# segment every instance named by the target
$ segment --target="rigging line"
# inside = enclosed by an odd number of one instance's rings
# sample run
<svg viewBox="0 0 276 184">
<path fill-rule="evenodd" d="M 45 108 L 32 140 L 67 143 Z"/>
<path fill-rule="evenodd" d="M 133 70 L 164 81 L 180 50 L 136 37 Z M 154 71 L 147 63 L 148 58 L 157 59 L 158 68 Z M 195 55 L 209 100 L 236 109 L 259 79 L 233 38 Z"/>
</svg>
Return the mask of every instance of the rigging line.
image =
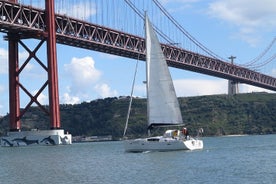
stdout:
<svg viewBox="0 0 276 184">
<path fill-rule="evenodd" d="M 171 20 L 174 25 L 185 35 L 195 44 L 204 51 L 211 56 L 218 59 L 225 60 L 225 59 L 218 55 L 213 52 L 198 41 L 186 30 L 174 19 L 166 9 L 162 6 L 160 2 L 157 1 L 159 0 L 153 0 L 153 1 L 159 8 L 169 19 L 170 20 Z"/>
<path fill-rule="evenodd" d="M 265 50 L 257 57 L 246 64 L 240 65 L 243 66 L 247 66 L 247 67 L 254 64 L 255 63 L 260 60 L 263 56 L 267 54 L 267 52 L 271 49 L 274 44 L 276 40 L 276 37 L 274 37 L 274 38 Z"/>
<path fill-rule="evenodd" d="M 125 126 L 124 130 L 123 137 L 125 137 L 128 124 L 130 114 L 133 97 L 133 94 L 134 88 L 136 77 L 138 66 L 139 59 L 139 55 L 138 54 L 138 59 L 137 59 L 135 68 L 134 77 L 133 79 L 131 92 L 130 101 L 128 109 L 127 117 Z"/>
<path fill-rule="evenodd" d="M 141 20 L 144 20 L 144 16 L 143 13 L 141 13 L 139 9 L 129 0 L 124 0 L 136 13 L 138 15 L 143 19 Z M 153 26 L 155 31 L 165 40 L 169 43 L 173 43 L 174 41 L 172 40 L 165 34 L 159 29 L 154 25 Z"/>
</svg>

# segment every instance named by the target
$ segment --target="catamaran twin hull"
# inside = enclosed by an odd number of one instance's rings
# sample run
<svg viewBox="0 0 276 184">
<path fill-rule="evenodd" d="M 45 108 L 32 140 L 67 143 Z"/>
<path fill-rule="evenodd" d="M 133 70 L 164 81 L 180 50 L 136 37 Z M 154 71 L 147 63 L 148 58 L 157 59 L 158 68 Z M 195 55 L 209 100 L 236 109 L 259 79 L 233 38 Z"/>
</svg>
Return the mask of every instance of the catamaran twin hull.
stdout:
<svg viewBox="0 0 276 184">
<path fill-rule="evenodd" d="M 12 132 L 8 132 L 8 135 L 4 137 L 1 137 L 1 146 L 8 147 L 24 146 L 39 145 L 65 145 L 72 144 L 72 135 L 67 133 L 68 134 L 64 134 L 64 130 L 60 129 L 58 130 L 38 130 L 26 131 Z"/>
<path fill-rule="evenodd" d="M 203 149 L 203 141 L 201 140 L 190 138 L 192 139 L 186 140 L 182 140 L 171 138 L 165 138 L 161 136 L 159 137 L 154 137 L 142 139 L 128 140 L 124 142 L 125 150 L 127 152 L 136 152 L 155 151 L 168 151 L 187 150 L 196 150 Z"/>
</svg>

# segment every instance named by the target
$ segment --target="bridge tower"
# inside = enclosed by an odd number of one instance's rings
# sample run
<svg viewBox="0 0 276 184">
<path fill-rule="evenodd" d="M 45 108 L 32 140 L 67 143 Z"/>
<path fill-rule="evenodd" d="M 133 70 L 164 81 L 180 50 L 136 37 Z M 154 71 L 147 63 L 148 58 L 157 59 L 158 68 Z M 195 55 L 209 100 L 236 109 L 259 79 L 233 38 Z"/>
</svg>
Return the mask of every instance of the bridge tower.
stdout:
<svg viewBox="0 0 276 184">
<path fill-rule="evenodd" d="M 229 80 L 228 83 L 228 95 L 234 95 L 239 93 L 238 84 L 238 82 L 231 80 Z M 230 56 L 229 59 L 231 60 L 231 64 L 234 64 L 234 62 L 233 62 L 236 57 L 234 56 Z"/>
<path fill-rule="evenodd" d="M 18 44 L 24 44 L 19 40 L 30 37 L 30 35 L 19 35 L 15 32 L 9 32 L 7 37 L 8 41 L 9 49 L 9 82 L 10 122 L 10 131 L 20 131 L 21 127 L 20 119 L 32 103 L 38 104 L 50 117 L 51 129 L 60 129 L 60 116 L 59 105 L 58 84 L 57 64 L 56 47 L 56 40 L 55 21 L 54 4 L 54 0 L 45 0 L 45 4 L 46 10 L 45 9 L 46 18 L 46 30 L 44 36 L 42 40 L 35 49 L 35 51 L 29 53 L 29 57 L 19 69 L 18 56 Z M 36 52 L 45 40 L 47 44 L 47 58 L 48 68 L 45 69 L 48 74 L 48 80 L 47 84 L 44 84 L 40 90 L 33 97 L 31 94 L 19 81 L 19 75 L 27 64 L 30 59 L 36 56 Z M 42 107 L 37 100 L 37 98 L 42 91 L 48 84 L 49 96 L 49 111 Z M 20 104 L 19 89 L 21 88 L 30 96 L 31 100 L 28 106 L 20 112 Z M 17 3 L 17 0 L 9 0 L 12 2 Z M 41 66 L 45 68 L 45 66 L 40 63 Z"/>
<path fill-rule="evenodd" d="M 10 124 L 10 132 L 8 132 L 8 137 L 2 138 L 3 146 L 9 145 L 7 146 L 15 145 L 13 140 L 20 140 L 17 145 L 24 143 L 28 145 L 27 139 L 36 139 L 39 145 L 40 142 L 47 144 L 51 143 L 58 144 L 71 144 L 71 135 L 69 134 L 64 135 L 64 130 L 61 129 L 59 103 L 58 84 L 56 40 L 55 18 L 54 5 L 54 0 L 45 0 L 45 30 L 40 36 L 41 40 L 32 52 L 22 41 L 23 39 L 34 38 L 34 35 L 29 33 L 19 32 L 16 30 L 8 32 L 6 38 L 8 41 L 9 82 Z M 36 60 L 47 73 L 48 79 L 42 86 L 36 94 L 32 95 L 24 85 L 20 83 L 20 74 L 31 59 Z M 40 131 L 21 131 L 21 123 L 20 119 L 34 102 L 50 117 L 50 126 L 51 130 Z M 36 53 L 45 41 L 47 45 L 47 65 L 46 67 L 36 55 Z M 38 97 L 48 85 L 49 109 L 47 109 L 38 102 Z M 29 51 L 29 57 L 19 67 L 18 48 L 19 45 L 23 46 L 28 53 Z M 19 90 L 21 89 L 30 97 L 30 101 L 24 109 L 20 110 L 20 96 Z M 8 0 L 13 3 L 18 3 L 18 0 Z"/>
</svg>

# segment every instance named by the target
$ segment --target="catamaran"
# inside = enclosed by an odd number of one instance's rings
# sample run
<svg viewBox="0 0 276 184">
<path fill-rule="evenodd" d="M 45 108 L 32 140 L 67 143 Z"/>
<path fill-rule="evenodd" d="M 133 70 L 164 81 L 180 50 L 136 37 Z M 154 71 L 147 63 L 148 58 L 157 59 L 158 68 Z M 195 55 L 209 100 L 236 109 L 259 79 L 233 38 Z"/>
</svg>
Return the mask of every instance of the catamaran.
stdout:
<svg viewBox="0 0 276 184">
<path fill-rule="evenodd" d="M 147 102 L 147 108 L 148 128 L 149 132 L 154 126 L 160 126 L 183 125 L 182 115 L 181 115 L 179 103 L 177 99 L 171 76 L 157 36 L 146 14 L 145 19 L 146 45 L 146 70 Z M 129 140 L 124 140 L 125 151 L 128 152 L 161 151 L 190 150 L 203 149 L 203 141 L 197 138 L 193 138 L 187 135 L 187 130 L 184 128 L 181 130 L 174 129 L 165 131 L 164 135 L 152 137 Z M 202 133 L 203 129 L 199 129 L 199 133 Z"/>
</svg>

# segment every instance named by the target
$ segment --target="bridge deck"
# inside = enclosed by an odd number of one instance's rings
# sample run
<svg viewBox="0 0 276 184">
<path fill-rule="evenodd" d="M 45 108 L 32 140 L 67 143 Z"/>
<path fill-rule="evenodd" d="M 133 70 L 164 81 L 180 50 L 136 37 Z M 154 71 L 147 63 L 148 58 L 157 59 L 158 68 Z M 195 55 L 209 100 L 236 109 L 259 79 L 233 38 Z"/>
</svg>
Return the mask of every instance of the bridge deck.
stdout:
<svg viewBox="0 0 276 184">
<path fill-rule="evenodd" d="M 58 43 L 82 48 L 121 56 L 136 59 L 145 60 L 145 39 L 138 36 L 90 23 L 65 16 L 56 14 L 56 29 L 57 41 Z M 171 45 L 162 44 L 162 50 L 170 66 L 218 77 L 232 80 L 237 82 L 244 83 L 276 91 L 276 78 L 223 61 L 179 48 Z M 44 39 L 45 33 L 45 14 L 44 10 L 34 8 L 27 6 L 23 6 L 0 0 L 0 32 L 8 33 L 7 39 L 22 39 L 26 38 Z"/>
</svg>

